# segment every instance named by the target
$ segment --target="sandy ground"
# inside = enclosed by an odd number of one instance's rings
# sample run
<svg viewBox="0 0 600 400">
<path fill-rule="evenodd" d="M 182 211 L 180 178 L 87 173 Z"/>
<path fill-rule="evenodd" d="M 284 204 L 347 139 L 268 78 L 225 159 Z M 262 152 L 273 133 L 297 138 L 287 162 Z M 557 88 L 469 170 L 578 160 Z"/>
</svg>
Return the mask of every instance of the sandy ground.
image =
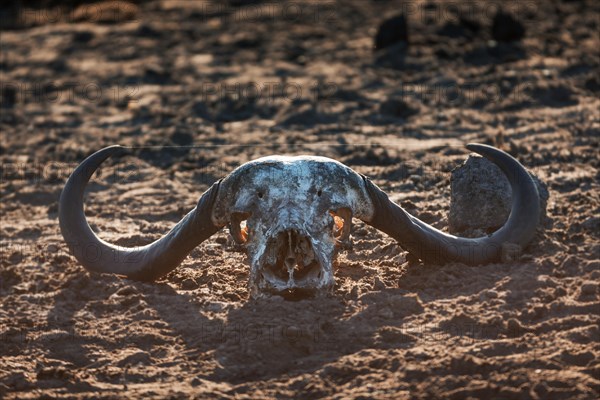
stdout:
<svg viewBox="0 0 600 400">
<path fill-rule="evenodd" d="M 373 54 L 373 38 L 381 20 L 398 12 L 401 3 L 380 1 L 265 3 L 225 6 L 190 1 L 77 7 L 75 0 L 60 8 L 51 0 L 34 2 L 39 8 L 2 9 L 0 153 L 2 168 L 0 212 L 0 398 L 46 398 L 203 397 L 212 398 L 473 398 L 596 399 L 600 394 L 600 243 L 600 210 L 598 150 L 600 132 L 598 2 L 560 1 L 502 2 L 526 28 L 524 39 L 508 43 L 491 41 L 490 24 L 497 3 L 464 3 L 459 21 L 443 3 L 403 3 L 409 17 L 410 46 Z M 335 292 L 324 298 L 288 301 L 277 298 L 250 301 L 247 290 L 248 268 L 225 229 L 201 245 L 176 270 L 157 283 L 138 283 L 113 276 L 88 273 L 69 255 L 58 228 L 57 199 L 68 175 L 82 158 L 111 143 L 133 146 L 129 156 L 107 162 L 89 186 L 86 214 L 103 239 L 122 245 L 137 246 L 158 238 L 195 205 L 199 195 L 213 182 L 243 162 L 268 154 L 313 154 L 333 157 L 368 175 L 408 211 L 439 228 L 446 228 L 450 194 L 450 173 L 468 154 L 461 145 L 470 141 L 495 144 L 510 152 L 548 184 L 550 195 L 544 228 L 518 261 L 473 267 L 457 264 L 438 266 L 411 262 L 393 240 L 356 220 L 352 233 L 355 248 L 338 256 Z"/>
</svg>

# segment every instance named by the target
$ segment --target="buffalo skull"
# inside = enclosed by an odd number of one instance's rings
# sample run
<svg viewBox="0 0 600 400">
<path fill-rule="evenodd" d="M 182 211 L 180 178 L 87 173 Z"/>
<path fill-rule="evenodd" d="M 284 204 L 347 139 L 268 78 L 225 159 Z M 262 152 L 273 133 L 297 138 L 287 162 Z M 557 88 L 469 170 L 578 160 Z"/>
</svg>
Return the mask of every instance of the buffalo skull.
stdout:
<svg viewBox="0 0 600 400">
<path fill-rule="evenodd" d="M 86 269 L 98 272 L 119 274 L 134 279 L 148 281 L 155 280 L 176 268 L 193 248 L 227 225 L 233 239 L 246 250 L 250 266 L 250 293 L 254 298 L 265 294 L 314 293 L 330 290 L 334 284 L 333 262 L 338 249 L 348 244 L 353 217 L 359 219 L 396 239 L 402 247 L 423 261 L 434 263 L 460 262 L 471 265 L 489 263 L 499 260 L 504 243 L 513 243 L 524 247 L 533 237 L 537 226 L 539 213 L 539 195 L 535 184 L 523 166 L 507 153 L 493 147 L 479 144 L 468 144 L 467 148 L 486 157 L 499 166 L 509 180 L 512 190 L 513 202 L 510 215 L 504 226 L 489 236 L 477 238 L 464 238 L 446 234 L 410 215 L 367 178 L 335 160 L 323 157 L 305 156 L 269 156 L 243 164 L 224 178 L 213 184 L 201 197 L 196 207 L 160 239 L 143 247 L 134 249 L 117 247 L 98 238 L 87 223 L 83 209 L 83 195 L 89 179 L 103 161 L 123 148 L 119 146 L 107 147 L 91 155 L 78 166 L 67 181 L 59 201 L 59 218 L 61 231 L 73 254 Z"/>
</svg>

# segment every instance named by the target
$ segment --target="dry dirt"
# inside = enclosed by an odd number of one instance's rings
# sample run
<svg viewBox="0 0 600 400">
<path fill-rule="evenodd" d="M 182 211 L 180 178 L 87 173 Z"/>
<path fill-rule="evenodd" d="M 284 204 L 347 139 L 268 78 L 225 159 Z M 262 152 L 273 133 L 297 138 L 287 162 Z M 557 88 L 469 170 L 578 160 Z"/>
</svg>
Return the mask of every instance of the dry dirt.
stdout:
<svg viewBox="0 0 600 400">
<path fill-rule="evenodd" d="M 85 9 L 76 2 L 39 1 L 1 10 L 1 97 L 0 398 L 55 398 L 195 397 L 206 398 L 502 398 L 598 399 L 600 392 L 600 243 L 598 148 L 600 132 L 599 9 L 596 1 L 501 2 L 526 28 L 525 38 L 516 42 L 493 42 L 490 35 L 491 17 L 498 3 L 460 3 L 471 10 L 458 22 L 445 3 L 403 2 L 409 15 L 409 46 L 373 54 L 373 38 L 379 23 L 402 8 L 399 2 L 367 1 L 313 3 L 231 2 L 232 6 L 198 2 L 105 3 Z M 339 255 L 334 293 L 321 298 L 290 301 L 277 298 L 250 301 L 247 290 L 248 268 L 225 230 L 203 243 L 173 272 L 157 283 L 139 283 L 109 275 L 87 273 L 68 253 L 58 229 L 57 200 L 67 176 L 82 158 L 111 143 L 132 146 L 129 156 L 107 162 L 89 186 L 86 214 L 103 239 L 123 245 L 136 246 L 160 237 L 194 205 L 202 191 L 242 162 L 267 154 L 313 154 L 333 157 L 368 175 L 408 211 L 439 228 L 447 227 L 451 171 L 466 158 L 464 142 L 495 143 L 511 153 L 549 185 L 548 217 L 543 230 L 517 261 L 473 267 L 457 264 L 438 266 L 411 262 L 393 240 L 356 220 L 353 229 L 354 249 Z"/>
</svg>

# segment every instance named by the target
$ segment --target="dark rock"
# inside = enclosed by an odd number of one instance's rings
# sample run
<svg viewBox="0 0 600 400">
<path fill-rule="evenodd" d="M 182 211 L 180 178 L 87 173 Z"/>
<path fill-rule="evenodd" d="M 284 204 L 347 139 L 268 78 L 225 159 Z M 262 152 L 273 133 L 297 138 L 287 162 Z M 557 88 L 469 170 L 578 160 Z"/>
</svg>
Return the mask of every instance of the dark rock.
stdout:
<svg viewBox="0 0 600 400">
<path fill-rule="evenodd" d="M 523 38 L 525 34 L 525 29 L 522 23 L 515 19 L 512 15 L 499 9 L 493 19 L 492 26 L 492 37 L 497 41 L 517 41 Z"/>
<path fill-rule="evenodd" d="M 73 35 L 73 39 L 72 39 L 74 42 L 81 43 L 85 44 L 91 41 L 94 37 L 94 33 L 89 31 L 80 31 L 82 32 L 77 32 Z"/>
<path fill-rule="evenodd" d="M 457 54 L 446 47 L 440 47 L 436 49 L 434 53 L 438 58 L 443 59 L 450 60 L 455 58 L 458 57 Z"/>
<path fill-rule="evenodd" d="M 475 33 L 479 32 L 481 28 L 481 24 L 478 21 L 462 16 L 459 19 L 460 24 L 472 32 Z"/>
<path fill-rule="evenodd" d="M 240 49 L 255 49 L 260 47 L 262 43 L 260 38 L 258 37 L 242 37 L 234 42 L 233 45 L 234 46 Z"/>
<path fill-rule="evenodd" d="M 232 7 L 240 7 L 259 4 L 263 1 L 261 0 L 230 0 L 226 2 Z"/>
<path fill-rule="evenodd" d="M 400 14 L 384 21 L 379 27 L 375 39 L 375 49 L 379 50 L 399 42 L 408 43 L 408 27 L 406 19 L 404 15 Z"/>
<path fill-rule="evenodd" d="M 590 91 L 596 93 L 600 92 L 600 79 L 599 77 L 594 75 L 585 81 L 585 88 Z"/>
<path fill-rule="evenodd" d="M 398 98 L 391 98 L 381 103 L 379 109 L 380 113 L 384 115 L 396 117 L 405 119 L 410 117 L 419 113 L 419 107 L 408 104 L 406 101 Z"/>
<path fill-rule="evenodd" d="M 497 166 L 485 158 L 478 156 L 469 156 L 464 164 L 452 171 L 451 182 L 451 199 L 449 215 L 449 229 L 451 233 L 466 236 L 480 236 L 495 231 L 505 223 L 510 213 L 512 202 L 512 191 L 506 177 Z M 540 222 L 544 223 L 546 215 L 546 205 L 549 195 L 545 185 L 534 175 L 530 172 L 540 195 Z"/>
<path fill-rule="evenodd" d="M 160 66 L 150 65 L 146 66 L 144 71 L 143 82 L 149 84 L 163 85 L 169 82 L 171 78 L 171 74 L 169 70 Z"/>
<path fill-rule="evenodd" d="M 10 2 L 8 3 L 4 3 L 0 9 L 0 31 L 22 29 L 26 27 L 26 25 L 24 22 L 22 7 L 24 7 L 18 2 Z"/>
<path fill-rule="evenodd" d="M 158 38 L 162 37 L 162 33 L 151 26 L 146 24 L 141 24 L 143 25 L 140 25 L 136 32 L 136 35 L 141 37 L 152 38 Z"/>
<path fill-rule="evenodd" d="M 182 146 L 189 146 L 193 144 L 194 139 L 192 134 L 186 132 L 182 132 L 178 130 L 172 134 L 170 138 L 172 143 L 175 145 Z"/>
<path fill-rule="evenodd" d="M 17 100 L 17 90 L 16 86 L 7 84 L 6 86 L 2 86 L 0 94 L 0 106 L 9 108 L 14 106 Z"/>
</svg>

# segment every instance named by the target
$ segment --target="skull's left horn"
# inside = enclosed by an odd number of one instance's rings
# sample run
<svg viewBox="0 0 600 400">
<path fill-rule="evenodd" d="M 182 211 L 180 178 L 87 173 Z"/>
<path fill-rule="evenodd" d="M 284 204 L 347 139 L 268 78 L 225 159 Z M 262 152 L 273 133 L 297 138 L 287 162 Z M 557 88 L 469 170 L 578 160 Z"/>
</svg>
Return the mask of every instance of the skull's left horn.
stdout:
<svg viewBox="0 0 600 400">
<path fill-rule="evenodd" d="M 116 246 L 106 242 L 97 237 L 88 224 L 83 209 L 83 200 L 85 188 L 90 178 L 102 162 L 112 155 L 123 150 L 122 146 L 111 146 L 98 151 L 87 158 L 76 168 L 69 178 L 61 194 L 59 202 L 59 221 L 62 234 L 76 259 L 87 269 L 95 272 L 120 274 L 136 280 L 151 281 L 163 276 L 177 267 L 191 250 L 220 229 L 212 223 L 211 215 L 214 201 L 219 188 L 220 181 L 212 185 L 201 197 L 196 207 L 171 229 L 166 235 L 152 243 L 139 248 L 125 248 Z"/>
<path fill-rule="evenodd" d="M 540 200 L 536 185 L 526 169 L 513 157 L 499 149 L 481 144 L 468 144 L 467 148 L 484 156 L 497 165 L 507 177 L 512 190 L 512 208 L 508 219 L 504 225 L 491 235 L 477 238 L 467 238 L 459 237 L 442 232 L 409 214 L 401 207 L 389 199 L 387 195 L 366 177 L 364 181 L 374 208 L 374 215 L 365 222 L 395 238 L 401 246 L 420 259 L 429 262 L 441 264 L 453 261 L 473 265 L 495 262 L 501 258 L 503 244 L 512 243 L 525 247 L 534 237 L 540 214 Z"/>
</svg>

